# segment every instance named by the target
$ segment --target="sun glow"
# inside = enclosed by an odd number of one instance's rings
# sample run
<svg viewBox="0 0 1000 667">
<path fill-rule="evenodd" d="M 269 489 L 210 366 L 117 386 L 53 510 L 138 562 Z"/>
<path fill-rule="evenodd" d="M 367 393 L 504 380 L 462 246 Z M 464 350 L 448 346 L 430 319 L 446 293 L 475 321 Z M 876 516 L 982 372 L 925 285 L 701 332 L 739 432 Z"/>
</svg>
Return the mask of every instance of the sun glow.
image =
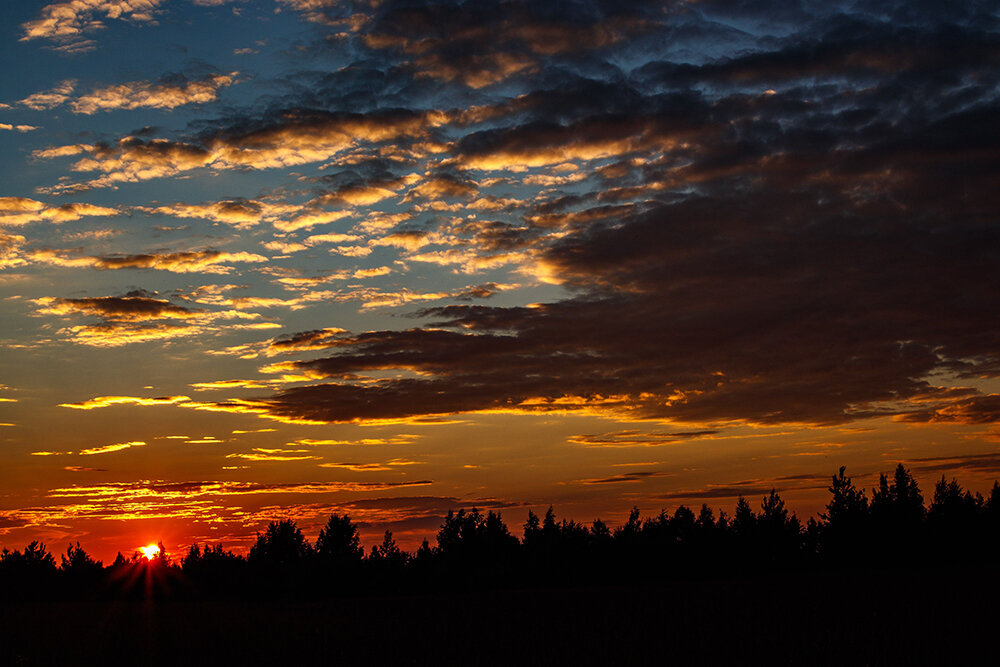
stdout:
<svg viewBox="0 0 1000 667">
<path fill-rule="evenodd" d="M 159 546 L 155 545 L 149 545 L 139 548 L 139 550 L 147 560 L 151 560 L 155 558 L 159 555 L 160 551 Z"/>
</svg>

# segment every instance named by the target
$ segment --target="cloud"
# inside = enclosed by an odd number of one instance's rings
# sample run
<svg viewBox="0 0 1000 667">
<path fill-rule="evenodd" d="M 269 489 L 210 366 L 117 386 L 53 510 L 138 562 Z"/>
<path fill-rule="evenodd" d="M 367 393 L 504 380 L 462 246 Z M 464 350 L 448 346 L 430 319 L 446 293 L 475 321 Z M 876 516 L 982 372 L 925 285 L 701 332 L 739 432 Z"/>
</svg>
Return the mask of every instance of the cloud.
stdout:
<svg viewBox="0 0 1000 667">
<path fill-rule="evenodd" d="M 642 2 L 616 6 L 594 2 L 576 3 L 571 14 L 562 14 L 558 9 L 525 3 L 493 1 L 477 3 L 474 8 L 458 2 L 445 2 L 421 5 L 393 1 L 382 3 L 369 21 L 355 22 L 350 26 L 361 33 L 364 43 L 372 49 L 399 53 L 417 78 L 427 77 L 450 82 L 459 82 L 474 89 L 483 88 L 506 80 L 516 75 L 537 72 L 540 66 L 551 58 L 584 52 L 593 52 L 623 41 L 661 20 L 652 6 L 646 8 Z M 318 2 L 291 2 L 312 21 L 343 24 L 346 18 L 337 4 Z"/>
<path fill-rule="evenodd" d="M 282 217 L 301 211 L 300 207 L 278 204 L 256 200 L 234 199 L 202 204 L 187 204 L 181 203 L 163 206 L 139 208 L 144 212 L 186 219 L 206 219 L 230 225 L 238 229 L 245 229 L 263 222 L 279 223 Z"/>
<path fill-rule="evenodd" d="M 50 90 L 35 93 L 17 102 L 17 104 L 35 110 L 48 110 L 66 103 L 70 98 L 76 87 L 76 80 L 67 80 L 58 84 Z"/>
<path fill-rule="evenodd" d="M 0 226 L 21 226 L 36 222 L 46 221 L 55 223 L 72 222 L 88 216 L 117 216 L 121 212 L 117 209 L 99 206 L 87 203 L 71 203 L 53 206 L 29 198 L 8 196 L 0 198 Z"/>
<path fill-rule="evenodd" d="M 96 256 L 85 256 L 73 251 L 49 249 L 33 250 L 30 256 L 34 261 L 65 267 L 88 267 L 103 270 L 136 269 L 150 269 L 181 273 L 227 274 L 233 270 L 229 263 L 258 263 L 267 262 L 268 258 L 258 254 L 240 251 L 236 253 L 214 250 L 187 251 L 167 253 L 152 253 Z"/>
<path fill-rule="evenodd" d="M 659 494 L 654 497 L 661 499 L 694 501 L 723 498 L 767 496 L 772 490 L 782 492 L 789 490 L 806 490 L 825 489 L 829 487 L 831 475 L 806 473 L 797 475 L 775 477 L 768 479 L 757 479 L 743 480 L 726 484 L 709 484 L 700 489 L 682 490 Z"/>
<path fill-rule="evenodd" d="M 315 439 L 307 438 L 299 439 L 288 444 L 291 446 L 307 446 L 311 447 L 322 446 L 339 446 L 343 445 L 354 446 L 373 446 L 378 447 L 390 445 L 406 445 L 411 444 L 417 440 L 419 436 L 410 434 L 400 434 L 391 437 L 373 438 L 364 438 L 352 440 Z"/>
<path fill-rule="evenodd" d="M 306 351 L 324 349 L 333 345 L 339 336 L 346 333 L 346 330 L 334 327 L 301 332 L 277 338 L 270 342 L 268 348 L 268 355 L 286 352 Z"/>
<path fill-rule="evenodd" d="M 267 222 L 282 233 L 265 241 L 275 252 L 373 254 L 370 265 L 269 273 L 296 297 L 218 297 L 235 310 L 354 300 L 366 307 L 476 298 L 496 292 L 488 283 L 405 289 L 395 284 L 412 267 L 461 272 L 487 271 L 497 287 L 504 272 L 549 296 L 532 305 L 452 303 L 420 311 L 399 330 L 341 331 L 335 321 L 310 323 L 312 332 L 230 347 L 229 353 L 250 357 L 290 352 L 302 355 L 272 370 L 311 382 L 242 401 L 190 403 L 192 409 L 244 412 L 295 422 L 404 422 L 480 412 L 565 413 L 695 424 L 636 434 L 629 431 L 576 436 L 576 445 L 614 446 L 667 443 L 677 434 L 716 430 L 727 424 L 839 424 L 886 415 L 914 423 L 992 423 L 996 416 L 993 394 L 950 394 L 967 379 L 988 380 L 1000 374 L 1000 341 L 994 323 L 1000 291 L 996 263 L 997 90 L 997 19 L 969 5 L 921 7 L 889 2 L 883 9 L 774 3 L 782 30 L 758 29 L 739 10 L 716 3 L 437 3 L 286 1 L 282 6 L 302 12 L 359 58 L 334 72 L 301 72 L 284 78 L 282 98 L 165 136 L 154 128 L 110 141 L 43 148 L 37 158 L 69 157 L 80 182 L 59 181 L 53 193 L 218 170 L 295 169 L 313 163 L 318 174 L 289 173 L 304 204 L 285 211 L 274 196 L 148 207 L 156 216 L 195 217 L 245 228 Z M 35 261 L 101 269 L 139 267 L 185 272 L 228 271 L 230 263 L 267 258 L 191 252 L 113 255 L 34 249 Z M 196 317 L 172 322 L 153 320 L 135 336 L 175 336 Z M 356 284 L 320 291 L 319 282 L 376 278 L 379 290 Z M 8 237 L 10 263 L 23 261 L 18 239 Z M 43 209 L 11 200 L 29 220 Z M 303 230 L 336 222 L 339 229 L 308 235 Z"/>
<path fill-rule="evenodd" d="M 71 144 L 69 145 L 57 146 L 33 151 L 32 156 L 39 159 L 49 159 L 77 155 L 86 151 L 93 150 L 94 146 L 87 144 Z"/>
<path fill-rule="evenodd" d="M 41 8 L 41 18 L 22 24 L 23 34 L 20 41 L 26 41 L 42 38 L 56 41 L 71 52 L 85 51 L 94 48 L 93 43 L 82 38 L 82 34 L 106 27 L 98 17 L 102 16 L 114 20 L 129 20 L 135 22 L 153 22 L 157 8 L 162 4 L 162 0 L 73 0 L 69 2 L 54 3 Z"/>
<path fill-rule="evenodd" d="M 199 79 L 190 80 L 185 75 L 175 75 L 157 83 L 145 81 L 136 81 L 99 88 L 77 98 L 69 104 L 74 113 L 89 114 L 110 110 L 146 108 L 170 109 L 189 104 L 201 104 L 216 101 L 219 89 L 235 84 L 239 72 L 232 72 L 228 74 L 212 74 Z"/>
<path fill-rule="evenodd" d="M 285 450 L 274 450 L 256 449 L 250 453 L 236 453 L 230 454 L 225 458 L 238 458 L 252 461 L 263 462 L 291 462 L 320 459 L 320 457 L 314 455 L 297 453 Z"/>
<path fill-rule="evenodd" d="M 1000 423 L 1000 394 L 989 394 L 967 398 L 926 409 L 898 415 L 896 420 L 912 423 L 950 423 L 973 424 L 989 424 Z"/>
<path fill-rule="evenodd" d="M 969 473 L 986 473 L 995 474 L 1000 472 L 1000 453 L 992 452 L 991 453 L 932 457 L 926 457 L 909 459 L 905 462 L 910 464 L 917 470 L 923 472 L 936 472 L 961 471 Z"/>
<path fill-rule="evenodd" d="M 15 235 L 11 235 L 0 233 L 0 269 L 4 269 L 19 266 L 28 262 L 22 255 L 22 250 L 26 240 L 25 236 Z"/>
<path fill-rule="evenodd" d="M 35 303 L 40 306 L 39 313 L 59 315 L 78 314 L 96 316 L 111 320 L 131 322 L 168 318 L 188 318 L 198 316 L 200 312 L 176 305 L 168 301 L 145 296 L 125 296 L 121 297 L 98 297 L 69 299 L 48 297 L 36 299 Z"/>
<path fill-rule="evenodd" d="M 224 330 L 228 331 L 241 328 L 273 328 L 279 326 L 274 323 L 253 321 L 261 318 L 260 314 L 234 310 L 212 310 L 180 306 L 150 293 L 139 290 L 121 296 L 74 298 L 43 297 L 32 301 L 39 306 L 37 313 L 67 318 L 83 316 L 97 318 L 100 322 L 71 326 L 58 331 L 75 343 L 98 347 L 116 347 L 128 344 L 195 336 Z M 250 321 L 234 325 L 234 321 Z"/>
<path fill-rule="evenodd" d="M 188 396 L 176 396 L 154 397 L 150 398 L 142 397 L 118 396 L 99 396 L 85 401 L 74 403 L 65 403 L 59 404 L 59 407 L 87 410 L 107 407 L 115 405 L 135 405 L 144 406 L 171 405 L 189 400 Z"/>
<path fill-rule="evenodd" d="M 0 130 L 21 132 L 21 133 L 33 131 L 38 129 L 38 127 L 29 125 L 21 124 L 15 125 L 4 123 L 0 123 Z"/>
<path fill-rule="evenodd" d="M 638 471 L 602 478 L 595 478 L 579 480 L 580 484 L 593 485 L 623 483 L 637 483 L 650 478 L 663 476 L 665 473 L 657 471 Z"/>
<path fill-rule="evenodd" d="M 971 11 L 904 25 L 858 11 L 843 21 L 798 24 L 791 35 L 751 45 L 681 62 L 660 50 L 630 76 L 598 76 L 582 62 L 574 75 L 556 67 L 530 79 L 535 89 L 508 103 L 512 110 L 462 132 L 456 122 L 446 127 L 459 137 L 442 152 L 439 168 L 453 169 L 487 194 L 504 184 L 530 185 L 527 178 L 589 172 L 569 187 L 536 181 L 533 197 L 496 193 L 523 202 L 518 212 L 499 210 L 484 220 L 466 206 L 444 220 L 422 217 L 396 246 L 381 238 L 374 247 L 412 247 L 404 262 L 475 268 L 513 265 L 526 276 L 562 286 L 564 296 L 525 306 L 447 305 L 417 312 L 421 323 L 406 330 L 375 330 L 315 338 L 308 344 L 328 350 L 290 363 L 283 371 L 323 377 L 321 382 L 283 389 L 258 401 L 273 417 L 334 422 L 405 419 L 476 412 L 572 412 L 618 418 L 700 424 L 842 424 L 891 414 L 910 422 L 993 423 L 996 413 L 992 394 L 951 395 L 967 378 L 990 379 L 1000 374 L 1000 339 L 993 324 L 1000 290 L 992 249 L 1000 239 L 993 225 L 995 149 L 1000 147 L 993 63 L 1000 51 L 993 18 L 979 28 Z M 398 22 L 398 41 L 379 47 L 420 58 L 407 36 L 438 28 Z M 365 384 L 354 377 L 375 371 L 396 376 Z M 923 39 L 936 56 L 926 60 L 916 47 Z M 896 59 L 883 43 L 909 47 Z M 805 51 L 823 58 L 799 68 Z M 985 83 L 964 89 L 958 82 L 981 78 Z"/>
<path fill-rule="evenodd" d="M 85 449 L 78 452 L 79 454 L 84 456 L 105 454 L 136 447 L 146 446 L 146 443 L 142 441 L 134 441 L 130 442 L 119 443 Z"/>
<path fill-rule="evenodd" d="M 357 146 L 412 141 L 423 138 L 447 119 L 441 112 L 414 112 L 403 110 L 378 111 L 366 114 L 302 111 L 290 111 L 252 128 L 239 125 L 224 127 L 185 141 L 159 138 L 126 137 L 114 143 L 98 143 L 86 152 L 87 156 L 77 161 L 71 168 L 78 172 L 102 172 L 102 176 L 77 184 L 61 184 L 50 189 L 54 192 L 65 192 L 88 188 L 108 187 L 125 182 L 135 182 L 175 175 L 207 167 L 217 170 L 248 169 L 270 169 L 295 166 L 329 159 Z M 296 224 L 293 220 L 285 231 L 319 223 L 313 222 Z"/>
<path fill-rule="evenodd" d="M 590 447 L 648 447 L 673 444 L 684 441 L 717 434 L 718 430 L 707 430 L 672 432 L 654 432 L 648 433 L 636 430 L 624 430 L 610 433 L 574 435 L 567 439 L 568 443 Z"/>
<path fill-rule="evenodd" d="M 132 499 L 153 498 L 165 500 L 181 500 L 209 496 L 234 496 L 264 494 L 324 494 L 345 491 L 373 491 L 400 487 L 421 486 L 433 484 L 428 480 L 401 482 L 303 482 L 273 483 L 230 481 L 208 481 L 186 482 L 154 481 L 122 482 L 83 486 L 72 486 L 50 489 L 48 496 L 54 498 L 82 498 L 95 500 L 109 498 L 121 501 Z"/>
<path fill-rule="evenodd" d="M 221 380 L 208 382 L 192 383 L 188 386 L 200 391 L 204 390 L 227 389 L 237 388 L 256 389 L 268 388 L 270 384 L 256 380 Z"/>
<path fill-rule="evenodd" d="M 355 472 L 375 472 L 390 471 L 397 467 L 403 466 L 418 465 L 424 463 L 421 461 L 415 461 L 407 459 L 397 458 L 382 462 L 362 463 L 351 463 L 347 462 L 337 463 L 324 463 L 318 464 L 318 467 L 327 468 L 335 468 L 349 470 Z"/>
</svg>

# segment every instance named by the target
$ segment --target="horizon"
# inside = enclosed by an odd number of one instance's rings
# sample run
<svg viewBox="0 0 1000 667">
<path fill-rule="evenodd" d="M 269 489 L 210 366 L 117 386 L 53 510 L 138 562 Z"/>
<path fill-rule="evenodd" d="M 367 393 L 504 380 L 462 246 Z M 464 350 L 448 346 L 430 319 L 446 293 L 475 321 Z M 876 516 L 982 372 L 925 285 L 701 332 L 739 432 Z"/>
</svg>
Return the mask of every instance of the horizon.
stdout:
<svg viewBox="0 0 1000 667">
<path fill-rule="evenodd" d="M 875 539 L 876 548 L 888 554 L 917 547 L 922 539 L 925 547 L 956 558 L 951 541 L 957 539 L 967 547 L 987 544 L 991 517 L 995 524 L 1000 496 L 1000 481 L 995 479 L 989 493 L 974 492 L 942 474 L 932 492 L 921 487 L 917 478 L 900 463 L 891 475 L 880 473 L 878 485 L 869 489 L 857 485 L 842 466 L 832 478 L 826 511 L 807 518 L 798 517 L 774 489 L 756 505 L 740 495 L 732 512 L 703 503 L 700 508 L 679 504 L 673 512 L 645 513 L 633 506 L 626 521 L 608 522 L 598 517 L 589 522 L 559 515 L 551 505 L 544 513 L 526 509 L 526 521 L 514 527 L 503 520 L 502 510 L 480 511 L 477 507 L 449 509 L 436 534 L 423 539 L 419 549 L 400 545 L 389 530 L 368 545 L 363 538 L 363 525 L 352 521 L 348 514 L 330 514 L 314 541 L 293 519 L 277 519 L 255 535 L 255 544 L 244 550 L 226 549 L 222 543 L 193 544 L 170 551 L 160 539 L 132 549 L 117 550 L 114 559 L 95 558 L 83 545 L 70 543 L 58 569 L 65 570 L 68 564 L 87 568 L 86 562 L 109 569 L 119 564 L 154 563 L 185 567 L 192 554 L 197 559 L 214 547 L 226 554 L 262 565 L 269 558 L 253 550 L 276 554 L 284 553 L 278 545 L 298 532 L 306 549 L 300 557 L 322 556 L 334 559 L 327 565 L 348 567 L 350 562 L 391 560 L 392 568 L 401 568 L 428 548 L 429 556 L 460 553 L 462 543 L 473 552 L 485 546 L 503 550 L 502 544 L 483 539 L 485 533 L 512 538 L 515 544 L 527 548 L 549 533 L 541 524 L 553 519 L 556 534 L 546 539 L 567 540 L 577 548 L 576 558 L 587 557 L 573 537 L 579 531 L 598 542 L 605 538 L 628 544 L 629 526 L 635 523 L 639 533 L 677 532 L 674 539 L 712 544 L 710 534 L 719 530 L 740 542 L 748 557 L 754 557 L 750 547 L 757 539 L 774 540 L 773 549 L 788 550 L 782 558 L 799 559 L 810 567 L 844 567 L 852 562 L 841 562 L 845 549 L 859 549 L 851 540 Z M 16 559 L 34 549 L 54 557 L 60 553 L 35 540 L 22 551 L 3 548 L 1 556 Z M 916 563 L 927 557 L 917 549 L 905 555 L 901 552 L 895 555 Z M 740 511 L 746 511 L 761 534 L 749 532 Z M 665 546 L 651 539 L 645 547 L 654 551 Z M 699 536 L 686 532 L 697 527 Z M 324 547 L 324 531 L 330 531 Z M 934 536 L 948 538 L 935 543 Z M 490 526 L 494 515 L 499 525 Z M 901 538 L 907 547 L 894 543 Z M 790 530 L 795 539 L 787 543 Z"/>
<path fill-rule="evenodd" d="M 551 506 L 561 518 L 617 524 L 636 506 L 646 515 L 681 505 L 731 510 L 741 495 L 754 507 L 774 488 L 802 521 L 824 510 L 830 480 L 841 466 L 866 490 L 901 462 L 928 495 L 942 475 L 984 495 L 1000 475 L 1000 236 L 995 193 L 1000 164 L 1000 13 L 977 5 L 912 7 L 908 2 L 769 2 L 750 9 L 706 1 L 548 3 L 373 0 L 31 0 L 1 7 L 0 132 L 0 549 L 40 540 L 55 552 L 76 541 L 106 563 L 125 545 L 163 544 L 175 555 L 196 542 L 244 552 L 271 520 L 292 519 L 312 540 L 331 513 L 350 514 L 368 548 L 388 529 L 409 552 L 434 535 L 449 508 L 500 511 L 510 527 Z"/>
</svg>

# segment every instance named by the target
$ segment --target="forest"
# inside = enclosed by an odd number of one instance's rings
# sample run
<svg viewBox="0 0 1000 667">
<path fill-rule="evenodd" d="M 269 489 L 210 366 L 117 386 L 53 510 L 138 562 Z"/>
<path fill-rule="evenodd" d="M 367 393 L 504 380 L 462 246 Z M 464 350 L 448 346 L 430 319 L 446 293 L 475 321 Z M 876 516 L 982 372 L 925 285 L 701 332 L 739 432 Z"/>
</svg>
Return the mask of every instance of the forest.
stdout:
<svg viewBox="0 0 1000 667">
<path fill-rule="evenodd" d="M 928 506 L 910 471 L 900 464 L 890 478 L 883 474 L 870 495 L 855 485 L 842 468 L 831 480 L 826 511 L 803 524 L 773 489 L 756 508 L 741 496 L 731 517 L 704 504 L 698 511 L 683 505 L 645 518 L 634 508 L 625 522 L 612 529 L 599 519 L 587 525 L 557 517 L 552 507 L 541 517 L 530 511 L 519 539 L 496 513 L 461 509 L 447 513 L 432 545 L 426 540 L 414 554 L 399 549 L 390 532 L 366 554 L 361 545 L 358 526 L 347 515 L 333 514 L 312 543 L 291 519 L 271 523 L 244 557 L 219 545 L 192 545 L 186 554 L 169 556 L 163 549 L 150 560 L 141 554 L 121 555 L 107 565 L 90 557 L 77 542 L 58 558 L 39 542 L 0 553 L 0 600 L 40 600 L 118 597 L 225 597 L 243 599 L 304 598 L 391 593 L 573 587 L 627 581 L 668 581 L 750 577 L 767 572 L 801 572 L 835 570 L 875 571 L 888 569 L 992 566 L 1000 545 L 1000 483 L 995 482 L 988 498 L 964 490 L 956 480 L 939 479 Z"/>
</svg>

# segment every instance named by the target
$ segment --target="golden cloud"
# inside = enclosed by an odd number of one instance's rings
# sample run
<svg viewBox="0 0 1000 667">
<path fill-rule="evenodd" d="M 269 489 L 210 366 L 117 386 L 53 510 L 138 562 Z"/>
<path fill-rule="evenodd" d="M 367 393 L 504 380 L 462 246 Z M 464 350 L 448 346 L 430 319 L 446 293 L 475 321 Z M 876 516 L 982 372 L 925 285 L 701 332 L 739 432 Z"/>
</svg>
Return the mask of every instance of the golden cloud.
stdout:
<svg viewBox="0 0 1000 667">
<path fill-rule="evenodd" d="M 86 152 L 90 155 L 75 163 L 72 168 L 79 172 L 101 172 L 105 175 L 82 183 L 57 185 L 47 189 L 52 192 L 74 191 L 83 188 L 109 187 L 122 182 L 133 182 L 170 176 L 204 167 L 220 170 L 253 168 L 264 169 L 293 166 L 326 160 L 359 145 L 425 137 L 431 129 L 447 121 L 446 115 L 436 111 L 405 113 L 399 112 L 363 115 L 330 115 L 303 118 L 287 117 L 265 128 L 241 134 L 221 132 L 204 140 L 204 145 L 163 139 L 145 140 L 128 136 L 113 144 L 99 144 Z M 310 222 L 306 219 L 279 228 L 287 230 L 318 224 L 324 220 Z"/>
<path fill-rule="evenodd" d="M 150 398 L 144 397 L 118 396 L 101 396 L 75 403 L 61 403 L 58 407 L 86 410 L 102 408 L 117 405 L 137 405 L 141 406 L 172 405 L 191 400 L 186 396 L 176 396 L 154 397 Z"/>
<path fill-rule="evenodd" d="M 280 217 L 290 215 L 302 209 L 297 206 L 278 204 L 256 200 L 246 200 L 236 199 L 200 204 L 185 204 L 181 203 L 156 207 L 139 208 L 146 213 L 164 215 L 185 219 L 204 219 L 224 223 L 240 229 L 246 228 L 262 222 L 276 222 Z"/>
<path fill-rule="evenodd" d="M 162 270 L 178 273 L 200 273 L 225 274 L 232 271 L 228 263 L 256 263 L 267 262 L 268 258 L 261 255 L 242 251 L 233 253 L 213 250 L 191 251 L 157 254 L 112 255 L 102 256 L 75 256 L 73 251 L 49 249 L 41 249 L 32 252 L 30 256 L 32 260 L 57 266 L 70 267 L 89 267 L 104 270 L 131 269 L 129 268 Z"/>
<path fill-rule="evenodd" d="M 109 453 L 135 447 L 145 446 L 147 444 L 142 441 L 134 441 L 114 444 L 92 448 L 84 449 L 79 452 L 79 454 L 84 456 L 91 455 L 96 455 Z"/>
<path fill-rule="evenodd" d="M 22 24 L 24 33 L 20 41 L 27 41 L 40 38 L 55 40 L 73 45 L 82 33 L 104 27 L 102 22 L 94 16 L 103 14 L 107 19 L 129 20 L 140 22 L 149 22 L 154 20 L 154 13 L 164 0 L 72 0 L 68 2 L 54 3 L 43 7 L 41 18 Z M 89 44 L 72 50 L 91 48 Z"/>
<path fill-rule="evenodd" d="M 57 223 L 74 221 L 86 216 L 116 216 L 121 212 L 117 209 L 98 206 L 86 203 L 72 203 L 55 206 L 49 206 L 39 201 L 22 197 L 0 197 L 0 225 L 19 226 L 42 221 L 56 222 Z"/>
<path fill-rule="evenodd" d="M 74 112 L 89 115 L 99 111 L 117 109 L 134 109 L 143 107 L 172 109 L 186 104 L 212 102 L 217 98 L 218 90 L 236 83 L 237 71 L 229 74 L 214 74 L 200 80 L 188 81 L 177 83 L 153 83 L 145 81 L 136 81 L 100 88 L 71 102 L 70 106 Z"/>
<path fill-rule="evenodd" d="M 76 80 L 66 80 L 56 86 L 52 90 L 35 93 L 17 102 L 18 105 L 24 106 L 33 110 L 49 110 L 66 102 L 72 94 L 76 85 Z"/>
</svg>

